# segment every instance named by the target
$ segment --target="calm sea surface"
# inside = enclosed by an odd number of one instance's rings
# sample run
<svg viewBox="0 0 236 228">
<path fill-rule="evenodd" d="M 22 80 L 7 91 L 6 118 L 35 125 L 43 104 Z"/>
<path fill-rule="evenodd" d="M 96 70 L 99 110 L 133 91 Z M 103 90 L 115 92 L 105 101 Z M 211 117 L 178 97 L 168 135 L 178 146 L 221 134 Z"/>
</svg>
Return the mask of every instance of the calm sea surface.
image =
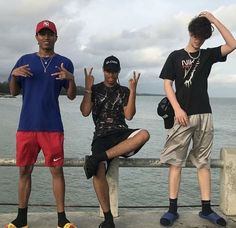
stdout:
<svg viewBox="0 0 236 228">
<path fill-rule="evenodd" d="M 119 191 L 119 206 L 163 206 L 168 204 L 167 181 L 168 170 L 164 168 L 120 168 Z M 82 98 L 80 95 L 73 101 L 68 100 L 64 95 L 60 97 L 61 112 L 64 125 L 65 135 L 65 157 L 83 158 L 85 155 L 90 153 L 90 145 L 94 128 L 91 117 L 83 118 L 80 112 L 79 107 Z M 127 122 L 131 128 L 145 128 L 150 132 L 151 136 L 149 141 L 135 157 L 154 158 L 159 158 L 161 150 L 165 141 L 166 131 L 164 130 L 163 121 L 156 113 L 156 108 L 158 101 L 163 97 L 149 96 L 137 96 L 137 113 L 132 121 Z M 221 147 L 236 147 L 236 98 L 212 98 L 211 103 L 214 115 L 215 135 L 212 156 L 214 158 L 219 158 Z M 14 98 L 0 98 L 0 158 L 15 158 L 15 133 L 17 128 L 21 105 L 21 97 Z M 70 205 L 82 206 L 89 205 L 96 206 L 98 205 L 91 181 L 86 179 L 82 168 L 64 168 L 66 183 L 66 205 Z M 33 182 L 32 190 L 30 200 L 31 204 L 54 204 L 54 199 L 51 188 L 51 177 L 48 168 L 35 167 L 32 178 Z M 12 167 L 0 167 L 0 204 L 4 203 L 17 203 L 18 168 Z M 183 169 L 181 188 L 179 199 L 179 205 L 194 205 L 199 204 L 199 193 L 195 169 Z M 219 169 L 212 169 L 212 204 L 219 204 Z M 16 206 L 5 206 L 0 208 L 0 212 L 16 212 Z M 35 207 L 31 207 L 29 211 L 54 211 L 56 208 Z M 70 207 L 66 210 L 74 211 L 83 209 Z"/>
</svg>

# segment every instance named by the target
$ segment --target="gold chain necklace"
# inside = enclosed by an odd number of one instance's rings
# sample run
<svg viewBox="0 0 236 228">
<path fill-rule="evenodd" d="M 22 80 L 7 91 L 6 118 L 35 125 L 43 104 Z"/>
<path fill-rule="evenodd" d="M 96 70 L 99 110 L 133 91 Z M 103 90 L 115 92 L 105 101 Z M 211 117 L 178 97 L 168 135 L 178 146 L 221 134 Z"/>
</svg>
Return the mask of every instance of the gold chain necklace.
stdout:
<svg viewBox="0 0 236 228">
<path fill-rule="evenodd" d="M 46 61 L 44 61 L 42 57 L 39 56 L 40 58 L 41 63 L 44 70 L 44 74 L 45 73 L 47 72 L 47 68 L 48 68 L 54 56 L 54 54 L 51 58 Z"/>
</svg>

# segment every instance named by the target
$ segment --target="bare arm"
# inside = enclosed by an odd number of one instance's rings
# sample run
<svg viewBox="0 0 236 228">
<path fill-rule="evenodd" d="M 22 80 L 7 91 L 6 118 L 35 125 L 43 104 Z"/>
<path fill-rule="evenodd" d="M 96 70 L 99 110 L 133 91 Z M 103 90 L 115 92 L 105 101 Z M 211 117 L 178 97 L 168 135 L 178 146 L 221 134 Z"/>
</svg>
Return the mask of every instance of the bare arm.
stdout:
<svg viewBox="0 0 236 228">
<path fill-rule="evenodd" d="M 140 73 L 139 72 L 137 76 L 135 70 L 133 73 L 133 78 L 129 80 L 130 88 L 130 92 L 128 100 L 127 106 L 124 107 L 124 111 L 125 117 L 127 120 L 131 120 L 135 114 L 136 112 L 136 103 L 135 105 L 136 99 L 136 89 L 137 85 L 140 75 Z"/>
<path fill-rule="evenodd" d="M 187 126 L 189 122 L 188 117 L 186 113 L 180 106 L 177 100 L 173 87 L 173 81 L 166 79 L 164 81 L 164 88 L 166 95 L 170 102 L 174 110 L 175 114 L 176 121 L 181 125 L 183 126 Z"/>
<path fill-rule="evenodd" d="M 32 72 L 31 74 L 30 69 L 28 63 L 27 65 L 24 65 L 14 69 L 11 74 L 11 78 L 9 84 L 10 91 L 11 95 L 16 96 L 20 93 L 20 88 L 18 84 L 17 83 L 17 79 L 15 78 L 20 77 L 28 77 L 32 76 Z"/>
<path fill-rule="evenodd" d="M 89 73 L 87 73 L 87 69 L 85 67 L 84 71 L 85 77 L 85 90 L 84 94 L 80 107 L 81 112 L 84 117 L 89 116 L 89 115 L 91 112 L 93 104 L 91 100 L 92 90 L 92 86 L 94 82 L 94 78 L 92 74 L 92 72 L 93 68 L 90 69 Z"/>
<path fill-rule="evenodd" d="M 74 79 L 74 75 L 72 80 L 71 78 L 69 81 L 69 85 L 67 91 L 67 97 L 71 100 L 75 99 L 77 91 L 76 85 Z"/>
<path fill-rule="evenodd" d="M 14 76 L 12 76 L 10 81 L 9 84 L 10 91 L 11 95 L 16 96 L 20 94 L 20 88 L 17 83 L 16 81 L 16 77 Z"/>
<path fill-rule="evenodd" d="M 74 79 L 74 75 L 65 68 L 63 63 L 61 63 L 61 65 L 58 69 L 60 70 L 57 72 L 50 75 L 55 76 L 56 76 L 55 80 L 67 80 L 69 81 L 69 85 L 67 91 L 67 97 L 71 100 L 75 99 L 77 90 L 76 85 Z"/>
<path fill-rule="evenodd" d="M 225 41 L 226 42 L 225 44 L 221 46 L 221 50 L 222 56 L 225 56 L 230 53 L 234 50 L 235 50 L 236 46 L 236 41 L 234 37 L 230 31 L 215 17 L 210 13 L 206 11 L 202 12 L 201 12 L 199 16 L 203 16 L 207 18 L 217 29 L 218 30 Z"/>
</svg>

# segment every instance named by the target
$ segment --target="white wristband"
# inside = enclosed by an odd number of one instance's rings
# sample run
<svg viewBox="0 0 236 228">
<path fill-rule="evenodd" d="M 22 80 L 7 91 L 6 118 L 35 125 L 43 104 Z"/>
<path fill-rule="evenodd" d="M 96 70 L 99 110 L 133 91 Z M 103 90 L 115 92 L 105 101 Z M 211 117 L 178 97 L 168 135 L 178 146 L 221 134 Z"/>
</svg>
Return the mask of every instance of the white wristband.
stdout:
<svg viewBox="0 0 236 228">
<path fill-rule="evenodd" d="M 91 94 L 93 92 L 90 90 L 84 90 L 85 93 Z"/>
</svg>

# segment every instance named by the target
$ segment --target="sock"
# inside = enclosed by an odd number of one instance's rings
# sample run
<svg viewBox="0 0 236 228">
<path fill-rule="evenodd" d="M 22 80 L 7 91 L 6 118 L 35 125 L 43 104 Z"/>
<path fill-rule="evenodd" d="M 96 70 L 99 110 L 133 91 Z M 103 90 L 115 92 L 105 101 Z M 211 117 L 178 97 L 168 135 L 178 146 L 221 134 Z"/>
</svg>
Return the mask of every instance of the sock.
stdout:
<svg viewBox="0 0 236 228">
<path fill-rule="evenodd" d="M 64 227 L 65 224 L 70 222 L 66 217 L 66 215 L 64 211 L 62 212 L 58 212 L 58 226 L 60 227 Z"/>
<path fill-rule="evenodd" d="M 27 224 L 27 213 L 28 207 L 24 208 L 18 208 L 18 214 L 16 219 L 11 222 L 13 224 L 17 227 L 19 227 L 26 226 Z"/>
<path fill-rule="evenodd" d="M 110 210 L 107 212 L 103 212 L 104 214 L 105 221 L 113 222 L 113 216 Z"/>
<path fill-rule="evenodd" d="M 168 212 L 176 215 L 177 213 L 177 198 L 175 199 L 171 199 L 170 197 L 169 202 L 169 208 Z M 164 218 L 162 218 L 161 217 L 160 222 L 163 226 L 169 226 L 171 223 L 168 219 Z"/>
<path fill-rule="evenodd" d="M 201 201 L 202 205 L 202 213 L 205 217 L 206 216 L 212 213 L 213 212 L 211 208 L 210 200 L 203 200 Z"/>
<path fill-rule="evenodd" d="M 202 202 L 202 213 L 205 217 L 206 216 L 214 212 L 211 208 L 210 200 L 204 200 L 200 201 Z M 216 222 L 218 225 L 222 226 L 226 226 L 226 222 L 224 218 L 220 217 Z"/>
<path fill-rule="evenodd" d="M 177 198 L 173 199 L 170 198 L 169 201 L 169 210 L 168 210 L 170 213 L 177 214 Z"/>
</svg>

